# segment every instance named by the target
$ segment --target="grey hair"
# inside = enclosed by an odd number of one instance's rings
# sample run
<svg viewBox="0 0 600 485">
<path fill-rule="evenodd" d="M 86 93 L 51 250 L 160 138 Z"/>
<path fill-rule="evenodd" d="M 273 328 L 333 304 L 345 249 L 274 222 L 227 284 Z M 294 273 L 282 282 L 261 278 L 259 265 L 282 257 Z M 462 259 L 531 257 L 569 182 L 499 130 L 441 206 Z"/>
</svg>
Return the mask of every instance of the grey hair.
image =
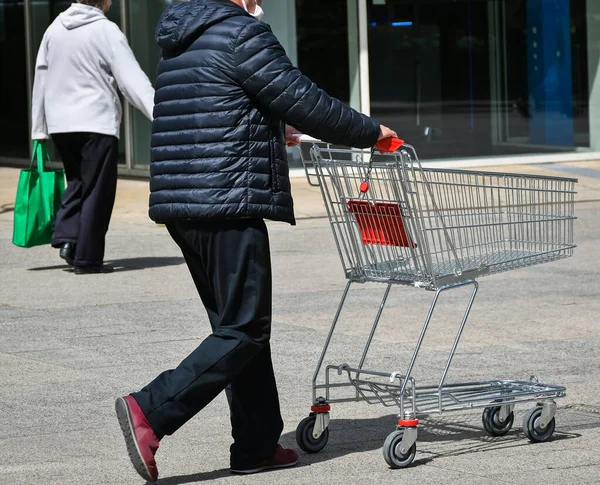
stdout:
<svg viewBox="0 0 600 485">
<path fill-rule="evenodd" d="M 76 0 L 78 1 L 78 3 L 94 7 L 101 9 L 105 6 L 106 2 L 106 0 Z"/>
</svg>

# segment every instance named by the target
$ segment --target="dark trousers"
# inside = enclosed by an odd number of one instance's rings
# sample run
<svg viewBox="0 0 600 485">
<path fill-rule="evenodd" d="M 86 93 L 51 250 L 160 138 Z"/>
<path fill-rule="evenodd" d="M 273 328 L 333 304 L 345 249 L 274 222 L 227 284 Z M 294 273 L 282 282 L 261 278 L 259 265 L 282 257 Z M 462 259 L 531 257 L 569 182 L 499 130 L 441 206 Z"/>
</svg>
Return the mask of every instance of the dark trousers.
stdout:
<svg viewBox="0 0 600 485">
<path fill-rule="evenodd" d="M 51 135 L 64 166 L 68 184 L 57 217 L 52 243 L 53 247 L 59 247 L 68 242 L 76 245 L 74 261 L 75 266 L 101 265 L 104 259 L 105 245 L 105 236 L 108 229 L 116 195 L 117 175 L 118 140 L 116 137 L 92 133 L 67 133 Z"/>
<path fill-rule="evenodd" d="M 181 249 L 210 320 L 213 332 L 175 369 L 164 372 L 145 388 L 133 395 L 146 415 L 158 438 L 172 434 L 201 410 L 226 388 L 229 403 L 234 442 L 231 448 L 231 466 L 236 467 L 253 466 L 258 462 L 273 455 L 283 428 L 278 395 L 271 358 L 270 342 L 272 303 L 272 284 L 269 239 L 265 224 L 261 219 L 217 222 L 179 222 L 167 224 L 168 231 Z"/>
</svg>

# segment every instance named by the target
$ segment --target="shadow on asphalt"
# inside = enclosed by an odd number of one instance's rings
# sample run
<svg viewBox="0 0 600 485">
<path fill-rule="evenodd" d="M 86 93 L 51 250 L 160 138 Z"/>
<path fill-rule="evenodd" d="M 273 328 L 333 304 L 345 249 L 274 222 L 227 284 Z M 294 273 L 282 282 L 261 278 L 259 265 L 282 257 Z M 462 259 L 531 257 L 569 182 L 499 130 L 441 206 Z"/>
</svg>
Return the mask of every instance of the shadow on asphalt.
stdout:
<svg viewBox="0 0 600 485">
<path fill-rule="evenodd" d="M 116 272 L 132 271 L 180 265 L 184 263 L 184 259 L 181 257 L 140 257 L 107 261 L 106 264 L 114 267 Z M 29 271 L 40 271 L 63 270 L 66 272 L 72 272 L 72 268 L 64 264 L 62 265 L 55 265 L 31 268 L 29 268 Z"/>
<path fill-rule="evenodd" d="M 71 272 L 73 271 L 71 267 L 65 264 L 58 264 L 60 265 L 55 265 L 39 267 L 29 268 L 28 271 L 45 271 L 58 270 L 62 270 L 66 272 Z"/>
<path fill-rule="evenodd" d="M 499 438 L 488 436 L 481 425 L 476 425 L 472 414 L 467 416 L 455 416 L 456 419 L 448 418 L 428 418 L 420 419 L 417 456 L 412 466 L 422 465 L 432 461 L 437 457 L 457 456 L 472 453 L 477 453 L 501 449 L 525 446 L 533 446 L 525 437 L 518 422 L 508 435 Z M 396 415 L 372 419 L 332 420 L 330 424 L 330 438 L 327 446 L 322 452 L 315 454 L 302 454 L 299 466 L 306 466 L 335 459 L 345 455 L 381 449 L 386 437 L 395 430 Z M 580 434 L 557 430 L 550 441 L 568 440 L 578 438 Z M 296 448 L 295 433 L 288 433 L 282 437 L 282 444 Z M 590 423 L 589 428 L 600 428 L 600 415 L 594 423 Z M 428 443 L 437 445 L 435 450 L 429 449 Z M 448 449 L 440 450 L 440 446 L 444 446 Z"/>
<path fill-rule="evenodd" d="M 160 485 L 177 485 L 190 484 L 209 481 L 231 476 L 231 473 L 229 469 L 220 469 L 215 471 L 186 475 L 164 478 L 154 482 L 145 482 L 149 485 L 153 484 Z"/>
<path fill-rule="evenodd" d="M 488 436 L 474 418 L 474 414 L 436 418 L 427 418 L 420 421 L 417 456 L 412 466 L 417 466 L 432 462 L 437 458 L 463 455 L 505 449 L 532 446 L 545 446 L 541 444 L 532 444 L 525 437 L 518 421 L 510 433 L 503 437 L 495 438 Z M 397 419 L 396 414 L 372 419 L 332 420 L 329 427 L 330 435 L 327 447 L 318 454 L 301 453 L 298 468 L 336 459 L 347 455 L 381 449 L 385 439 L 393 430 Z M 563 414 L 559 422 L 559 428 L 550 441 L 572 440 L 582 436 L 574 431 L 600 428 L 600 415 L 594 415 L 578 413 L 577 416 L 564 409 L 558 412 Z M 179 485 L 199 483 L 226 477 L 231 475 L 229 469 L 220 469 L 215 471 L 164 478 L 157 481 L 158 485 Z M 294 431 L 282 436 L 280 441 L 283 446 L 297 449 Z M 570 431 L 566 432 L 560 429 L 561 423 Z M 382 456 L 382 467 L 386 466 Z"/>
<path fill-rule="evenodd" d="M 132 258 L 106 261 L 106 264 L 113 266 L 115 268 L 115 272 L 119 272 L 140 270 L 172 266 L 184 264 L 185 260 L 181 257 L 140 257 L 138 258 Z"/>
<path fill-rule="evenodd" d="M 0 206 L 0 214 L 2 214 L 10 212 L 14 212 L 14 205 L 12 204 L 5 204 Z"/>
</svg>

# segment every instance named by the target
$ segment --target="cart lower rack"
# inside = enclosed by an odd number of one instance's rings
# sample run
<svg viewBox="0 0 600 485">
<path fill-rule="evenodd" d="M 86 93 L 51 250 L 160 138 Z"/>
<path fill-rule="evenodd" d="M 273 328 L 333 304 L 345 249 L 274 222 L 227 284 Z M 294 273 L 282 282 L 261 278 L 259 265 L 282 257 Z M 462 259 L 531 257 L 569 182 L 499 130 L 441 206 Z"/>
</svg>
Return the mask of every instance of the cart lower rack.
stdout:
<svg viewBox="0 0 600 485">
<path fill-rule="evenodd" d="M 316 453 L 327 445 L 331 404 L 355 401 L 399 408 L 398 426 L 384 441 L 383 455 L 390 468 L 408 467 L 415 459 L 419 416 L 477 408 L 483 409 L 482 420 L 485 431 L 492 436 L 502 436 L 509 432 L 514 422 L 514 409 L 517 404 L 535 403 L 524 417 L 523 430 L 532 443 L 551 439 L 555 429 L 556 399 L 566 396 L 566 389 L 561 386 L 542 384 L 533 376 L 528 380 L 497 380 L 449 383 L 447 377 L 479 287 L 477 278 L 493 274 L 571 257 L 575 246 L 573 242 L 575 179 L 476 171 L 423 168 L 413 147 L 405 144 L 392 153 L 337 148 L 318 142 L 307 142 L 300 147 L 309 184 L 320 187 L 345 275 L 348 281 L 313 377 L 313 404 L 310 415 L 299 424 L 296 434 L 298 444 L 305 452 Z M 365 369 L 364 365 L 392 286 L 400 284 L 434 291 L 433 300 L 407 368 L 387 372 Z M 344 363 L 324 366 L 326 356 L 352 283 L 379 282 L 387 286 L 358 365 Z M 439 381 L 432 385 L 419 385 L 413 376 L 416 362 L 440 296 L 461 286 L 473 288 Z"/>
</svg>

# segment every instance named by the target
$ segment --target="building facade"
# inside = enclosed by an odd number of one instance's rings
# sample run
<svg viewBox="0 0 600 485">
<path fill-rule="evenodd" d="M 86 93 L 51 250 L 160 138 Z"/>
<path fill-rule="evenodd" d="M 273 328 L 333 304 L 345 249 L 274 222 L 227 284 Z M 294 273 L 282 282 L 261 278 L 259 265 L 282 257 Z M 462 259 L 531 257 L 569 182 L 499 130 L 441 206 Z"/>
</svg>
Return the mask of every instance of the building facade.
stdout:
<svg viewBox="0 0 600 485">
<path fill-rule="evenodd" d="M 599 158 L 600 150 L 600 0 L 262 0 L 266 18 L 294 62 L 310 78 L 333 95 L 395 129 L 405 139 L 417 147 L 424 160 L 489 159 L 540 156 L 549 161 Z M 47 25 L 71 3 L 63 0 L 0 0 L 0 160 L 26 160 L 29 155 L 29 109 L 33 70 L 37 49 Z M 109 16 L 127 35 L 139 63 L 153 81 L 159 52 L 153 37 L 158 18 L 171 0 L 114 0 Z M 139 113 L 126 106 L 121 139 L 121 172 L 139 175 L 147 174 L 150 156 L 150 123 Z"/>
</svg>

